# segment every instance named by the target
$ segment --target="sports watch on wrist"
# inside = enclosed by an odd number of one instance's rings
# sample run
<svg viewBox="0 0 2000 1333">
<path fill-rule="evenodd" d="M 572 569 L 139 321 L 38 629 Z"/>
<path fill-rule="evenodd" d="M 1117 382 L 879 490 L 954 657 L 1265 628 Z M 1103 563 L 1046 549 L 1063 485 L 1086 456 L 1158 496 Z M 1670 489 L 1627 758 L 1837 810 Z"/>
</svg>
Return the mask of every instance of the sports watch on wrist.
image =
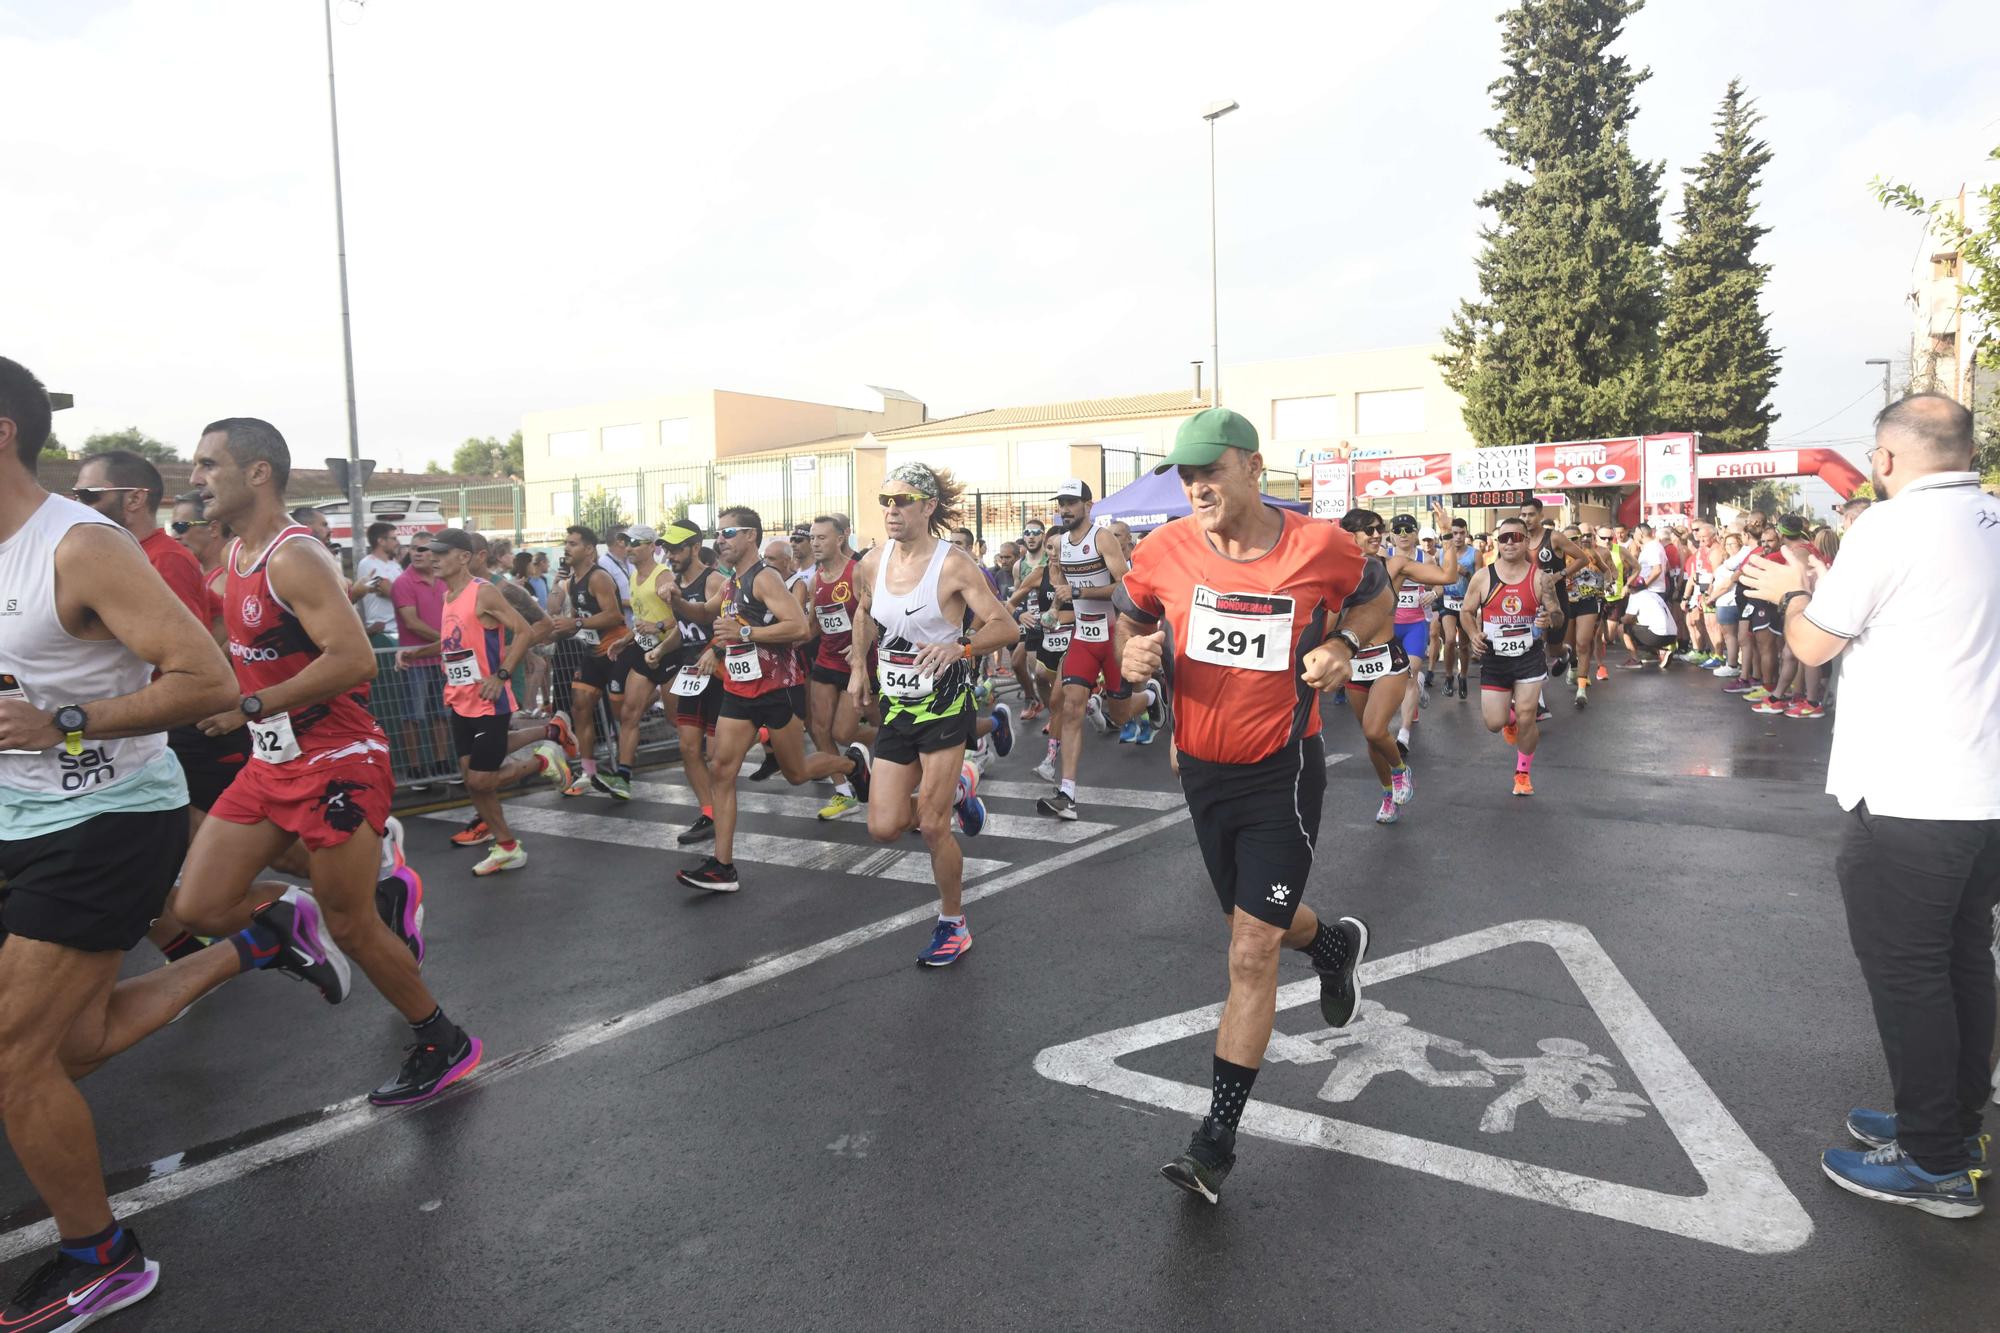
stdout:
<svg viewBox="0 0 2000 1333">
<path fill-rule="evenodd" d="M 87 726 L 87 713 L 80 705 L 71 704 L 60 707 L 54 712 L 52 722 L 63 737 L 64 750 L 72 756 L 80 755 L 83 747 L 84 732 Z"/>
<path fill-rule="evenodd" d="M 1789 606 L 1794 599 L 1810 597 L 1810 593 L 1802 589 L 1789 591 L 1781 597 L 1779 605 L 1780 616 L 1784 615 L 1788 610 Z"/>
<path fill-rule="evenodd" d="M 1345 642 L 1350 648 L 1351 656 L 1358 656 L 1362 650 L 1357 637 L 1352 631 L 1345 629 L 1337 630 L 1335 637 Z"/>
<path fill-rule="evenodd" d="M 265 710 L 260 696 L 254 694 L 242 696 L 239 702 L 239 709 L 246 718 L 254 720 L 260 718 Z"/>
</svg>

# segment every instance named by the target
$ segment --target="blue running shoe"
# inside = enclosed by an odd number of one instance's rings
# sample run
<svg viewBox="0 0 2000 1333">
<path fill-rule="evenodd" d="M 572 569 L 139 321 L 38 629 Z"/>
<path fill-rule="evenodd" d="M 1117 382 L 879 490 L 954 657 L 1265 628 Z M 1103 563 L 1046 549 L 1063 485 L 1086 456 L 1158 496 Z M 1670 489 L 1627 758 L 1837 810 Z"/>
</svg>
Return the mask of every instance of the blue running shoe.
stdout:
<svg viewBox="0 0 2000 1333">
<path fill-rule="evenodd" d="M 1984 1206 L 1978 1195 L 1978 1183 L 1987 1173 L 1977 1168 L 1939 1176 L 1922 1169 L 1894 1142 L 1865 1153 L 1846 1150 L 1828 1150 L 1822 1154 L 1823 1171 L 1836 1185 L 1862 1197 L 1915 1208 L 1939 1217 L 1962 1218 L 1980 1215 Z"/>
<path fill-rule="evenodd" d="M 987 812 L 982 798 L 973 793 L 955 804 L 954 809 L 961 831 L 967 836 L 976 836 L 982 832 L 987 819 Z"/>
<path fill-rule="evenodd" d="M 1122 725 L 1118 735 L 1118 744 L 1130 744 L 1136 741 L 1138 734 L 1139 722 L 1135 719 Z"/>
<path fill-rule="evenodd" d="M 1141 719 L 1138 725 L 1139 727 L 1136 743 L 1140 745 L 1148 745 L 1152 744 L 1157 733 L 1157 726 L 1149 720 Z"/>
<path fill-rule="evenodd" d="M 1874 1148 L 1881 1148 L 1897 1141 L 1897 1115 L 1863 1108 L 1856 1108 L 1849 1113 L 1846 1122 L 1847 1130 L 1855 1140 Z M 1988 1159 L 1989 1136 L 1983 1134 L 1967 1138 L 1966 1145 L 1974 1165 L 1984 1165 Z"/>
<path fill-rule="evenodd" d="M 1011 710 L 1003 703 L 994 705 L 992 716 L 994 726 L 990 737 L 995 755 L 1003 759 L 1010 754 L 1013 747 L 1013 734 Z"/>
<path fill-rule="evenodd" d="M 949 965 L 969 950 L 972 940 L 968 926 L 962 921 L 955 924 L 939 919 L 936 923 L 929 945 L 919 955 L 918 961 L 924 966 L 941 967 Z"/>
</svg>

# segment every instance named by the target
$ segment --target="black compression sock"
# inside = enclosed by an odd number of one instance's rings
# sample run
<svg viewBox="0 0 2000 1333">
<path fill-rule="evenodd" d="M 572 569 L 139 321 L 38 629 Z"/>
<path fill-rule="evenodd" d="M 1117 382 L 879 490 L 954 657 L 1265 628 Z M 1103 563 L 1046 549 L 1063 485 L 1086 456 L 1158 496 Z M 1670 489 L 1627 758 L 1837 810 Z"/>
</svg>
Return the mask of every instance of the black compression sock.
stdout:
<svg viewBox="0 0 2000 1333">
<path fill-rule="evenodd" d="M 457 1028 L 443 1012 L 440 1005 L 427 1020 L 411 1024 L 412 1031 L 420 1041 L 442 1047 L 448 1047 L 457 1034 Z"/>
<path fill-rule="evenodd" d="M 1351 955 L 1350 942 L 1346 936 L 1322 918 L 1314 937 L 1304 948 L 1316 965 L 1323 969 L 1334 969 L 1345 965 Z"/>
<path fill-rule="evenodd" d="M 1257 1068 L 1237 1065 L 1215 1056 L 1213 1061 L 1211 1109 L 1207 1120 L 1214 1126 L 1234 1132 L 1247 1101 L 1258 1072 Z"/>
<path fill-rule="evenodd" d="M 169 961 L 176 961 L 200 952 L 206 945 L 190 933 L 183 932 L 160 948 L 160 952 Z"/>
</svg>

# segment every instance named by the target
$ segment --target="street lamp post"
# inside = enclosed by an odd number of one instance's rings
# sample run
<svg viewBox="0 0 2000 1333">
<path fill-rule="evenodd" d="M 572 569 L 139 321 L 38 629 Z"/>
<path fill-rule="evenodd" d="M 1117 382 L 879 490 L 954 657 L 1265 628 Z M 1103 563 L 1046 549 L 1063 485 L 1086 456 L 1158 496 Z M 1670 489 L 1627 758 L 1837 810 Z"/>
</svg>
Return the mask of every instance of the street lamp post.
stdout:
<svg viewBox="0 0 2000 1333">
<path fill-rule="evenodd" d="M 332 152 L 342 342 L 344 362 L 348 435 L 348 467 L 347 492 L 350 534 L 347 553 L 348 576 L 354 577 L 366 526 L 363 504 L 365 486 L 359 459 L 358 431 L 344 230 L 344 210 L 341 179 L 331 11 L 331 0 L 323 0 L 327 53 Z"/>
<path fill-rule="evenodd" d="M 1212 102 L 1202 115 L 1209 127 L 1211 231 L 1211 349 L 1213 365 L 1212 383 L 1213 406 L 1221 407 L 1221 374 L 1219 352 L 1219 324 L 1217 262 L 1216 148 L 1215 123 L 1223 116 L 1240 108 L 1235 100 Z"/>
<path fill-rule="evenodd" d="M 1882 370 L 1883 403 L 1886 410 L 1891 404 L 1891 361 L 1887 359 L 1868 359 L 1863 363 L 1870 366 L 1880 366 Z"/>
</svg>

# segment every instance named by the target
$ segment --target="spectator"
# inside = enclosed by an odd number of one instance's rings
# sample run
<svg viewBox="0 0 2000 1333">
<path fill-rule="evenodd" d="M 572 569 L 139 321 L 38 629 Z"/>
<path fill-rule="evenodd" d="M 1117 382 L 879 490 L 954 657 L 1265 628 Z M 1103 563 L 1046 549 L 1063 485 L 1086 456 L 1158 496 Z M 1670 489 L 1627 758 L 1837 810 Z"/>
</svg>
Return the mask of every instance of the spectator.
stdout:
<svg viewBox="0 0 2000 1333">
<path fill-rule="evenodd" d="M 551 592 L 549 559 L 545 552 L 536 552 L 533 556 L 530 576 L 528 582 L 538 601 L 545 610 L 549 609 L 549 604 Z"/>
<path fill-rule="evenodd" d="M 293 521 L 310 529 L 316 539 L 329 549 L 332 549 L 330 521 L 324 513 L 317 509 L 309 506 L 300 506 L 290 511 L 290 516 Z"/>
<path fill-rule="evenodd" d="M 433 656 L 404 669 L 391 685 L 395 697 L 390 708 L 402 723 L 403 771 L 432 775 L 455 770 L 455 756 L 447 738 L 441 661 Z M 391 599 L 396 613 L 398 646 L 405 649 L 435 643 L 440 637 L 445 584 L 434 573 L 434 556 L 427 542 L 421 538 L 409 548 L 410 565 L 392 584 Z"/>
<path fill-rule="evenodd" d="M 791 551 L 794 568 L 800 570 L 809 570 L 814 563 L 810 545 L 810 525 L 800 522 L 792 528 L 789 534 L 788 541 Z"/>
<path fill-rule="evenodd" d="M 512 576 L 513 550 L 511 542 L 504 538 L 489 538 L 487 568 L 490 581 L 501 582 Z"/>
<path fill-rule="evenodd" d="M 1869 498 L 1862 497 L 1849 500 L 1837 509 L 1840 521 L 1840 530 L 1843 535 L 1851 530 L 1873 503 Z"/>
<path fill-rule="evenodd" d="M 1001 543 L 996 554 L 993 568 L 997 594 L 1004 600 L 1011 596 L 1016 586 L 1016 572 L 1020 558 L 1020 547 L 1011 541 Z"/>
<path fill-rule="evenodd" d="M 350 597 L 355 601 L 372 645 L 378 650 L 394 649 L 399 639 L 390 633 L 400 620 L 390 592 L 404 572 L 397 559 L 400 549 L 400 541 L 393 523 L 377 522 L 366 529 L 367 551 L 356 563 L 356 580 L 350 589 Z"/>
<path fill-rule="evenodd" d="M 1853 947 L 1867 985 L 1894 1092 L 1894 1114 L 1856 1109 L 1847 1120 L 1854 1137 L 1882 1146 L 1872 1153 L 1830 1150 L 1821 1159 L 1827 1176 L 1854 1193 L 1951 1218 L 1982 1211 L 1971 1169 L 1991 1081 L 1995 1023 L 1992 914 L 2000 883 L 2000 641 L 2000 499 L 1982 494 L 1973 468 L 1973 423 L 1969 411 L 1944 395 L 1922 392 L 1882 410 L 1869 456 L 1883 513 L 1849 529 L 1835 563 L 1807 590 L 1808 561 L 1752 559 L 1742 575 L 1747 590 L 1780 607 L 1782 633 L 1797 660 L 1816 665 L 1843 658 L 1842 704 L 1835 725 L 1826 788 L 1848 814 L 1836 865 Z M 1912 669 L 1921 670 L 1922 721 L 1911 718 Z"/>
</svg>

